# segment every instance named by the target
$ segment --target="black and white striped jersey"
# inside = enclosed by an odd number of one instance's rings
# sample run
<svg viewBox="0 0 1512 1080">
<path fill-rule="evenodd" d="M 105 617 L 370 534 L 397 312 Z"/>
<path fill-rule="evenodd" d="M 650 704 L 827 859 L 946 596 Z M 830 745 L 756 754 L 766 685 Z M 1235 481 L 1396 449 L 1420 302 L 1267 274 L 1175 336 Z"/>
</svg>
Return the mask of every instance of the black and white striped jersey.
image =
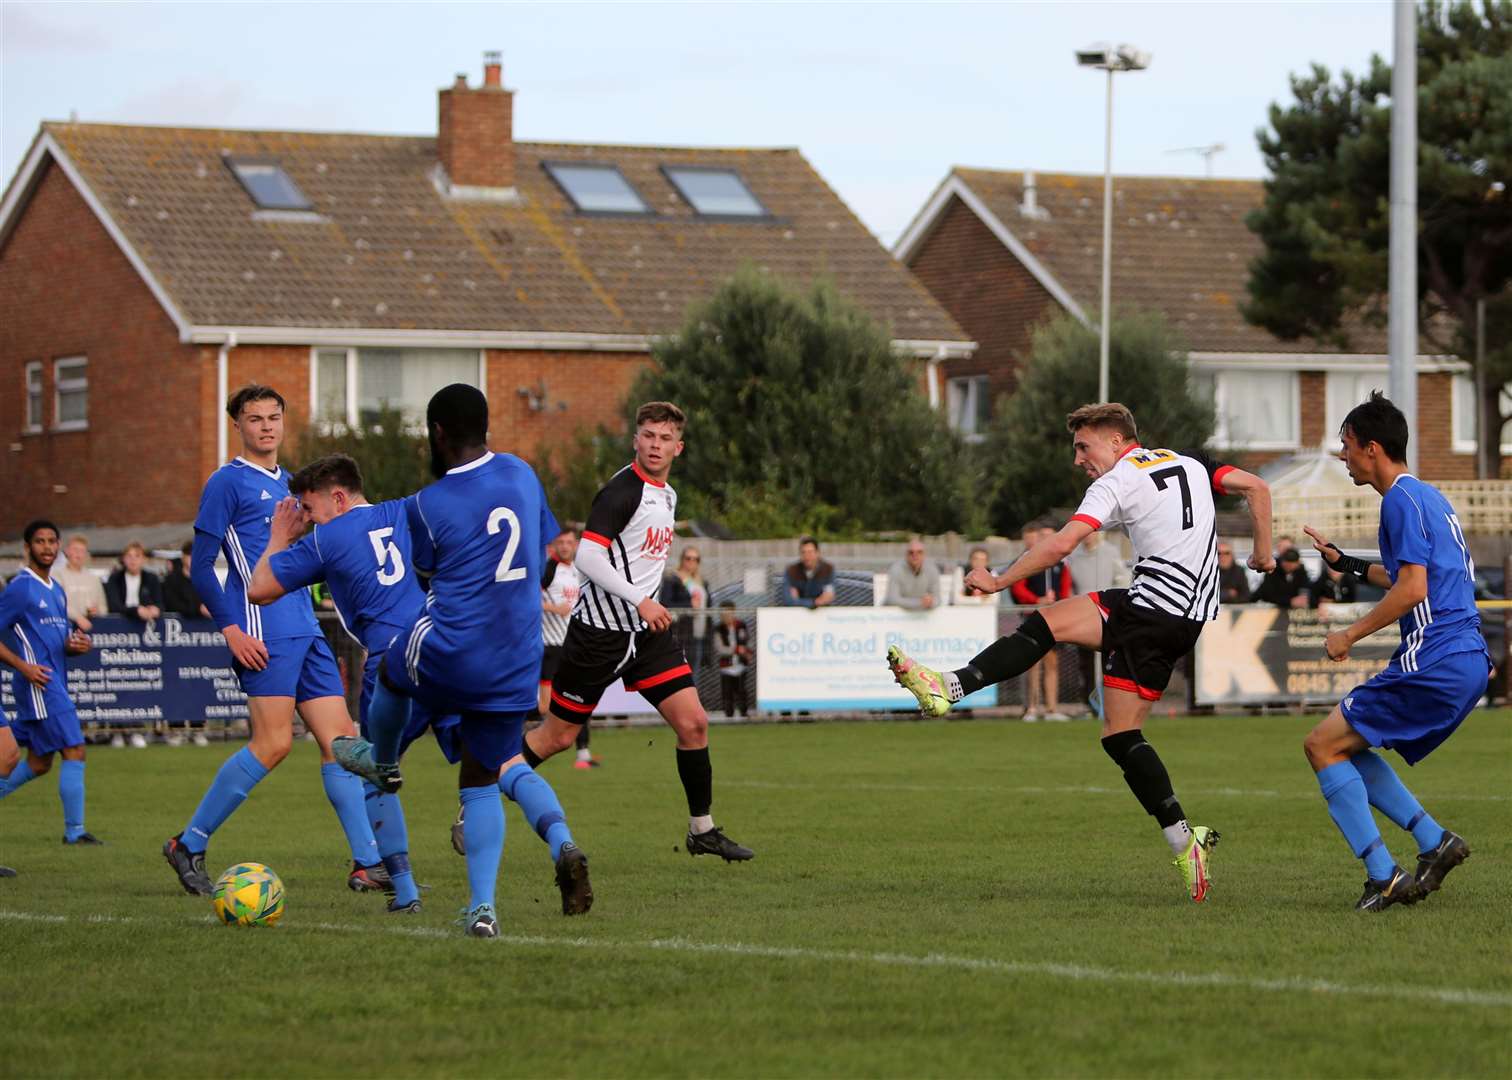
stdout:
<svg viewBox="0 0 1512 1080">
<path fill-rule="evenodd" d="M 677 493 L 666 483 L 652 479 L 633 462 L 616 473 L 595 497 L 581 540 L 606 548 L 609 564 L 641 599 L 656 596 L 661 586 L 667 557 L 673 542 Z M 573 617 L 599 629 L 633 632 L 646 628 L 633 603 L 602 588 L 585 573 Z"/>
<path fill-rule="evenodd" d="M 1140 606 L 1200 622 L 1216 620 L 1219 606 L 1214 493 L 1223 494 L 1222 478 L 1234 468 L 1213 462 L 1200 452 L 1142 448 L 1134 445 L 1113 467 L 1090 486 L 1074 518 L 1096 528 L 1123 526 L 1131 538 L 1135 561 L 1128 599 Z"/>
<path fill-rule="evenodd" d="M 542 589 L 542 600 L 555 605 L 564 603 L 575 604 L 580 594 L 580 580 L 575 565 L 562 563 L 553 557 L 549 557 L 543 570 Z M 543 643 L 548 646 L 559 646 L 563 644 L 567 631 L 568 617 L 543 609 L 542 621 Z"/>
</svg>

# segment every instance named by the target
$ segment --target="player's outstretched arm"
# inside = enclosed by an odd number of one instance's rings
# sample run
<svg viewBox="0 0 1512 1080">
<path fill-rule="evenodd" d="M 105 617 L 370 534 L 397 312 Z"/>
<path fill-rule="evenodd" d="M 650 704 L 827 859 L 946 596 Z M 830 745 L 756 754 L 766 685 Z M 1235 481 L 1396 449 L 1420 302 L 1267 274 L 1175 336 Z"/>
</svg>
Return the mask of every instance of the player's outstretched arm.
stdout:
<svg viewBox="0 0 1512 1080">
<path fill-rule="evenodd" d="M 1355 623 L 1345 629 L 1328 634 L 1324 647 L 1331 660 L 1340 661 L 1346 658 L 1353 644 L 1399 620 L 1423 601 L 1429 595 L 1426 566 L 1412 563 L 1400 563 L 1397 580 L 1379 603 Z"/>
<path fill-rule="evenodd" d="M 994 593 L 1010 587 L 1015 583 L 1056 565 L 1069 556 L 1082 541 L 1095 530 L 1083 520 L 1073 519 L 1059 531 L 1041 540 L 1028 549 L 1003 574 L 995 575 L 985 568 L 977 568 L 967 576 L 966 583 L 986 593 Z"/>
<path fill-rule="evenodd" d="M 1383 589 L 1390 589 L 1393 584 L 1384 566 L 1378 563 L 1371 563 L 1345 554 L 1318 531 L 1304 524 L 1303 531 L 1313 542 L 1314 547 L 1330 567 L 1354 575 L 1367 583 Z"/>
<path fill-rule="evenodd" d="M 1245 471 L 1227 465 L 1216 476 L 1214 482 L 1224 494 L 1236 494 L 1244 497 L 1252 526 L 1253 547 L 1248 562 L 1249 567 L 1257 572 L 1269 573 L 1276 565 L 1272 552 L 1272 506 L 1269 486 L 1262 478 Z"/>
</svg>

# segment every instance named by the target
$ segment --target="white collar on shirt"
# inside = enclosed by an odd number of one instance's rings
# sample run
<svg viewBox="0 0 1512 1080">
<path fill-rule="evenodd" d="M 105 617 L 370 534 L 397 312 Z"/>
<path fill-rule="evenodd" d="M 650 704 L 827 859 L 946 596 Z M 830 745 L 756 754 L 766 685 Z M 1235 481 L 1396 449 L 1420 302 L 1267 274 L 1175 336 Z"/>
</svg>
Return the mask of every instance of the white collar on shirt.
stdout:
<svg viewBox="0 0 1512 1080">
<path fill-rule="evenodd" d="M 474 460 L 463 465 L 458 466 L 448 470 L 446 475 L 460 474 L 480 467 L 494 458 L 495 454 L 491 451 L 487 451 L 485 454 Z"/>
</svg>

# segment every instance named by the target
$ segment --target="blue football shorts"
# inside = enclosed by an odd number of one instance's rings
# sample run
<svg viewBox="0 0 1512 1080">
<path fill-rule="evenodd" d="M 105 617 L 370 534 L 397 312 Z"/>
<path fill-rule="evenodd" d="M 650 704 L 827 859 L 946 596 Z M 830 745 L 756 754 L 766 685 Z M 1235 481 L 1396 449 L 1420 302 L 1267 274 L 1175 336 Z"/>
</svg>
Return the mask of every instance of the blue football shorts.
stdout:
<svg viewBox="0 0 1512 1080">
<path fill-rule="evenodd" d="M 1425 757 L 1453 733 L 1483 696 L 1489 679 L 1489 658 L 1483 650 L 1449 654 L 1414 672 L 1405 672 L 1394 663 L 1346 695 L 1340 706 L 1344 718 L 1371 746 L 1395 750 L 1412 766 Z"/>
<path fill-rule="evenodd" d="M 83 745 L 84 739 L 76 711 L 68 710 L 60 713 L 49 709 L 47 716 L 33 719 L 17 716 L 9 726 L 18 745 L 41 757 L 70 747 Z"/>
<path fill-rule="evenodd" d="M 233 661 L 233 666 L 244 692 L 250 697 L 293 697 L 296 703 L 332 696 L 343 697 L 345 692 L 337 663 L 325 637 L 317 636 L 282 638 L 264 642 L 270 656 L 266 668 L 257 672 Z"/>
<path fill-rule="evenodd" d="M 447 761 L 454 765 L 461 759 L 458 741 L 460 717 L 455 714 L 446 714 L 436 718 L 427 706 L 411 697 L 409 719 L 401 737 L 400 752 L 401 758 L 412 743 L 429 729 L 433 733 L 439 748 Z M 359 725 L 363 738 L 368 738 L 367 716 L 382 653 L 373 653 L 365 665 L 359 709 Z"/>
</svg>

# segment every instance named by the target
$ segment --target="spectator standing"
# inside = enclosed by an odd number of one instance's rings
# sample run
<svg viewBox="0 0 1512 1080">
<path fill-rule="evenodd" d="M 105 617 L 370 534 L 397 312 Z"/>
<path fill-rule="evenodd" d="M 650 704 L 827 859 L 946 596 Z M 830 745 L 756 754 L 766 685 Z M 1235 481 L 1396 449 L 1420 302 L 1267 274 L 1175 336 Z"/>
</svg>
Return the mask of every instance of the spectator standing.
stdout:
<svg viewBox="0 0 1512 1080">
<path fill-rule="evenodd" d="M 131 541 L 123 550 L 120 565 L 104 584 L 109 612 L 144 622 L 150 622 L 162 616 L 163 594 L 160 579 L 152 571 L 144 569 L 146 554 L 144 546 L 138 541 Z M 138 749 L 147 747 L 146 738 L 139 732 L 133 731 L 129 737 L 130 746 Z M 122 746 L 122 735 L 118 732 L 112 736 L 112 746 Z"/>
<path fill-rule="evenodd" d="M 742 716 L 748 715 L 748 700 L 745 690 L 745 674 L 754 656 L 750 647 L 747 626 L 737 617 L 734 602 L 725 600 L 720 606 L 720 620 L 712 634 L 714 656 L 719 667 L 724 711 L 727 717 Z"/>
<path fill-rule="evenodd" d="M 1312 583 L 1301 561 L 1300 552 L 1294 547 L 1281 550 L 1277 567 L 1268 575 L 1258 591 L 1257 598 L 1283 609 L 1293 609 L 1308 608 Z"/>
<path fill-rule="evenodd" d="M 174 561 L 172 568 L 162 581 L 163 604 L 164 610 L 190 618 L 209 618 L 210 614 L 189 577 L 192 565 L 192 541 L 186 541 L 181 548 L 181 557 Z"/>
<path fill-rule="evenodd" d="M 131 541 L 122 552 L 121 564 L 110 576 L 104 586 L 109 611 L 142 621 L 151 621 L 161 617 L 164 601 L 161 579 L 151 571 L 144 569 L 146 554 L 144 546 L 139 541 Z"/>
<path fill-rule="evenodd" d="M 63 585 L 67 595 L 68 615 L 71 621 L 86 633 L 90 631 L 92 617 L 108 612 L 108 605 L 101 578 L 88 567 L 90 555 L 87 538 L 80 533 L 69 538 L 64 550 L 66 565 L 53 569 L 52 578 Z"/>
<path fill-rule="evenodd" d="M 688 593 L 689 605 L 693 613 L 679 618 L 678 625 L 696 685 L 699 673 L 706 663 L 705 649 L 708 621 L 709 590 L 701 572 L 701 553 L 693 546 L 683 548 L 675 574 Z"/>
<path fill-rule="evenodd" d="M 956 597 L 956 602 L 996 603 L 993 595 L 984 593 L 975 587 L 965 583 L 965 577 L 974 569 L 990 569 L 990 554 L 986 548 L 978 546 L 972 549 L 968 556 L 968 562 L 963 569 L 962 590 L 960 596 Z"/>
<path fill-rule="evenodd" d="M 885 604 L 912 610 L 929 610 L 938 605 L 940 575 L 934 563 L 928 560 L 922 539 L 916 536 L 908 541 L 904 558 L 894 562 L 888 570 L 888 582 Z"/>
<path fill-rule="evenodd" d="M 1335 569 L 1325 561 L 1323 571 L 1311 588 L 1311 607 L 1316 608 L 1324 608 L 1333 603 L 1353 603 L 1357 601 L 1357 579 L 1352 575 L 1347 575 Z"/>
<path fill-rule="evenodd" d="M 818 541 L 806 535 L 799 540 L 799 561 L 789 566 L 785 571 L 783 585 L 783 603 L 790 606 L 817 608 L 833 604 L 835 599 L 834 567 L 820 558 Z"/>
<path fill-rule="evenodd" d="M 1026 709 L 1023 719 L 1031 722 L 1041 719 L 1052 721 L 1067 721 L 1070 717 L 1059 710 L 1059 656 L 1053 648 L 1026 673 Z M 1012 600 L 1021 605 L 1046 606 L 1073 595 L 1074 581 L 1069 567 L 1064 561 L 1014 584 L 1011 589 Z M 1057 530 L 1045 524 L 1034 523 L 1023 530 L 1023 542 L 1026 549 Z"/>
<path fill-rule="evenodd" d="M 1231 543 L 1220 541 L 1217 546 L 1218 583 L 1220 604 L 1238 604 L 1249 603 L 1251 599 L 1251 592 L 1245 567 L 1235 562 L 1234 551 Z"/>
</svg>

